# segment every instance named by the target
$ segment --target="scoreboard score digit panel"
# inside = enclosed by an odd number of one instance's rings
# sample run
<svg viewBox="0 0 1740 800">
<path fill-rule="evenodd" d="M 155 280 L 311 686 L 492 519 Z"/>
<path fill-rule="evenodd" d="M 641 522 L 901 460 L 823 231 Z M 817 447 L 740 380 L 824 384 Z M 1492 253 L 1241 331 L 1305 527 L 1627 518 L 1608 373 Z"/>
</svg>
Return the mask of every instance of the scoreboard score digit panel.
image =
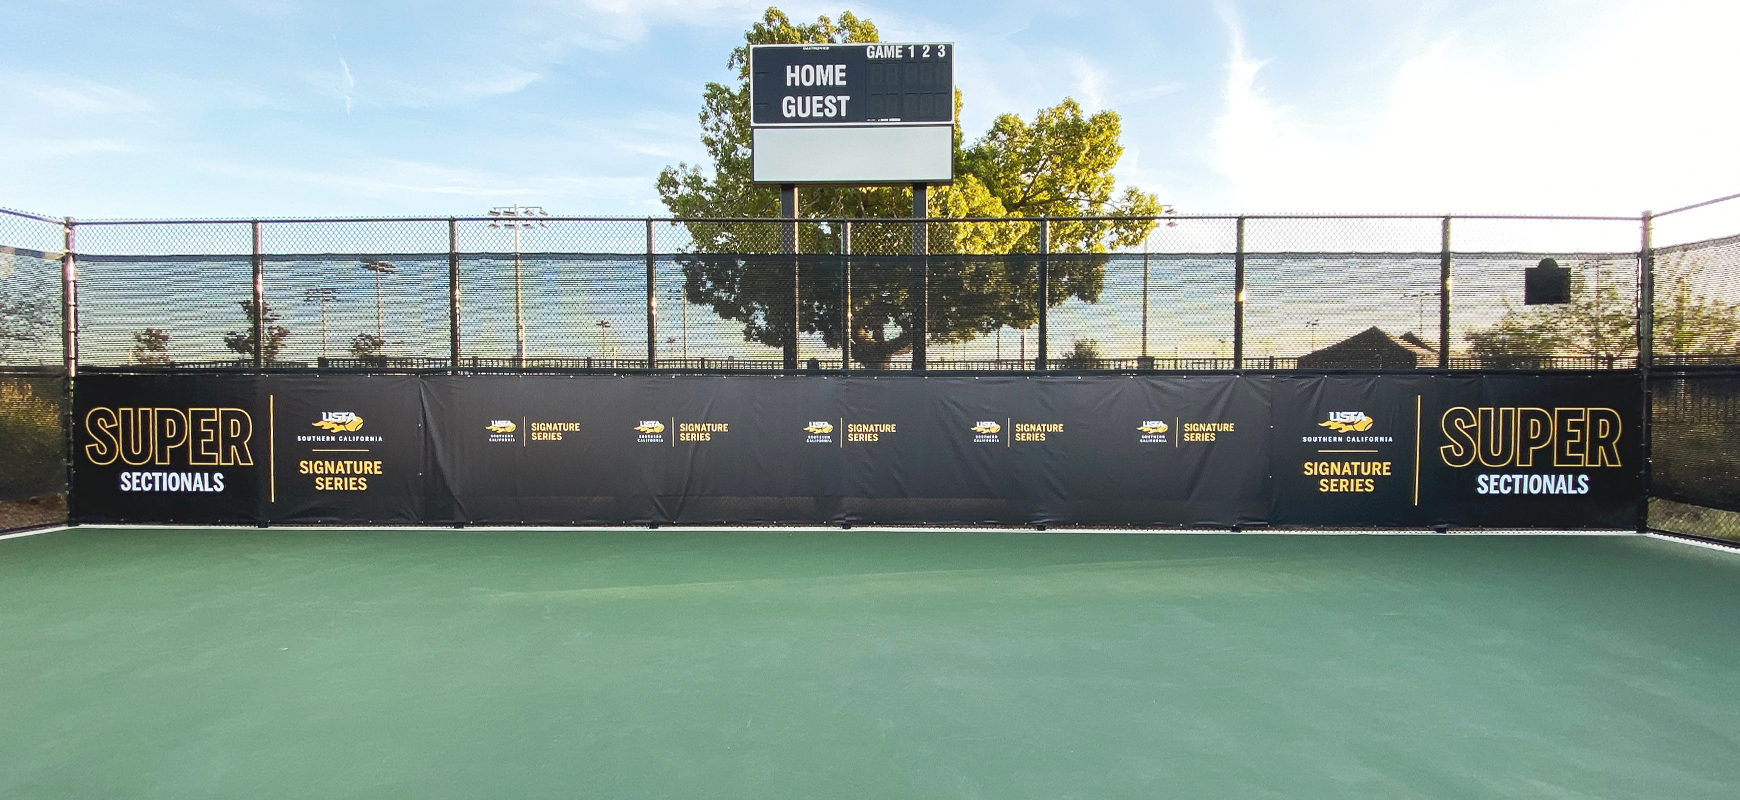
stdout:
<svg viewBox="0 0 1740 800">
<path fill-rule="evenodd" d="M 754 180 L 758 183 L 799 184 L 947 183 L 952 182 L 954 44 L 950 43 L 869 43 L 836 45 L 756 45 L 750 51 Z"/>
</svg>

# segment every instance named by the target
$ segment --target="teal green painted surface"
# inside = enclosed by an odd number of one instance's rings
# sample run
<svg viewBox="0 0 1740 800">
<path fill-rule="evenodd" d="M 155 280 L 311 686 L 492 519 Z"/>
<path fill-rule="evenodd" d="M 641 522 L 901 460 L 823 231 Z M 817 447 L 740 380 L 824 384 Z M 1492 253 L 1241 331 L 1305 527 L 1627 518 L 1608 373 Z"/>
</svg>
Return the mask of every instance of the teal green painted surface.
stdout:
<svg viewBox="0 0 1740 800">
<path fill-rule="evenodd" d="M 80 529 L 0 542 L 0 798 L 1072 797 L 1309 798 L 1734 798 L 1740 786 L 1740 557 L 1645 538 L 874 533 L 172 531 Z"/>
</svg>

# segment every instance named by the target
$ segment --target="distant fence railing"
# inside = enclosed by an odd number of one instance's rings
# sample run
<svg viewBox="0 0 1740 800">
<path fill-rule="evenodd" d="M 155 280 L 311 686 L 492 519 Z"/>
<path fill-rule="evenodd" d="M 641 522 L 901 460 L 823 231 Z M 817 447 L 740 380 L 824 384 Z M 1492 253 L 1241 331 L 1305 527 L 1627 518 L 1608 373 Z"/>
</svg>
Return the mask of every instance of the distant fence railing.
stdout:
<svg viewBox="0 0 1740 800">
<path fill-rule="evenodd" d="M 702 357 L 659 359 L 650 366 L 645 359 L 619 358 L 463 358 L 457 362 L 441 358 L 364 357 L 360 358 L 323 358 L 313 361 L 267 361 L 266 371 L 399 372 L 634 372 L 657 371 L 696 372 L 785 372 L 784 362 L 777 359 L 714 358 Z M 1241 367 L 1229 358 L 1189 358 L 1141 357 L 1130 359 L 1047 359 L 1045 371 L 1173 372 L 1182 371 L 1289 371 L 1301 369 L 1298 358 L 1268 357 L 1246 358 Z M 1635 369 L 1636 357 L 1564 356 L 1505 356 L 1485 358 L 1452 358 L 1448 367 L 1453 370 L 1577 371 Z M 256 371 L 251 359 L 86 367 L 107 372 Z M 936 359 L 928 362 L 928 372 L 1039 372 L 1036 362 L 1015 359 Z M 1740 365 L 1740 355 L 1692 358 L 1658 358 L 1659 367 Z M 799 365 L 799 371 L 839 371 L 845 368 L 840 360 L 811 359 Z M 1331 367 L 1321 371 L 1396 371 L 1382 366 Z"/>
</svg>

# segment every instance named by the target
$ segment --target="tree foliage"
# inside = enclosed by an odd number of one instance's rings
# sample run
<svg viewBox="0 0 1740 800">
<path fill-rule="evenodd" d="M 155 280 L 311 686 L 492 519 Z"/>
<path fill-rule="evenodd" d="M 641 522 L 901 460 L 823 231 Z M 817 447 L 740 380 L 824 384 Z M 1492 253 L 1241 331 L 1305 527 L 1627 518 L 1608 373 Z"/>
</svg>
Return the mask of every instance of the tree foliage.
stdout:
<svg viewBox="0 0 1740 800">
<path fill-rule="evenodd" d="M 257 307 L 252 299 L 238 302 L 244 311 L 247 325 L 245 331 L 233 331 L 225 333 L 223 339 L 225 345 L 229 350 L 251 358 L 256 352 L 258 341 L 255 334 Z M 267 303 L 263 303 L 265 343 L 263 360 L 269 362 L 276 361 L 290 331 L 283 326 L 275 324 L 282 316 Z"/>
<path fill-rule="evenodd" d="M 927 212 L 933 217 L 1152 216 L 1164 210 L 1156 197 L 1131 187 L 1119 192 L 1111 172 L 1122 155 L 1120 117 L 1110 110 L 1089 115 L 1071 98 L 1026 119 L 1012 113 L 998 116 L 985 136 L 965 144 L 958 122 L 954 134 L 954 184 L 930 191 Z M 778 217 L 778 188 L 752 183 L 748 45 L 879 42 L 876 25 L 849 12 L 803 24 L 770 7 L 726 60 L 737 81 L 706 84 L 699 120 L 709 164 L 668 167 L 657 177 L 659 196 L 674 216 L 693 218 Z M 951 255 L 931 262 L 927 342 L 963 342 L 1004 327 L 1026 328 L 1037 322 L 1036 262 L 1029 256 L 1039 250 L 1038 224 L 982 222 L 929 225 L 930 252 Z M 803 276 L 798 325 L 836 349 L 849 335 L 857 362 L 876 367 L 911 349 L 916 328 L 911 226 L 891 222 L 855 228 L 853 253 L 868 253 L 853 279 L 852 330 L 844 331 L 838 266 L 812 268 Z M 720 317 L 744 323 L 745 339 L 773 346 L 786 346 L 791 324 L 790 260 L 743 258 L 743 254 L 780 252 L 783 226 L 688 222 L 694 252 L 685 259 L 685 300 L 710 306 Z M 1056 260 L 1049 271 L 1052 306 L 1069 299 L 1096 302 L 1104 286 L 1105 253 L 1112 247 L 1139 244 L 1153 227 L 1149 220 L 1063 220 L 1050 225 L 1050 251 L 1085 256 Z M 801 216 L 828 219 L 910 218 L 913 197 L 906 187 L 803 187 Z M 797 225 L 801 253 L 839 253 L 841 232 L 830 222 Z M 963 98 L 957 89 L 956 120 Z M 875 256 L 908 256 L 878 261 Z"/>
<path fill-rule="evenodd" d="M 11 363 L 16 352 L 42 343 L 54 329 L 58 316 L 58 292 L 43 291 L 22 281 L 6 280 L 15 274 L 17 260 L 28 257 L 14 254 L 8 249 L 0 248 L 0 363 Z"/>
<path fill-rule="evenodd" d="M 1655 294 L 1653 332 L 1656 354 L 1679 358 L 1691 356 L 1740 356 L 1740 303 L 1718 301 L 1700 293 L 1698 287 L 1707 265 L 1691 254 L 1682 252 L 1658 258 L 1655 262 Z"/>
<path fill-rule="evenodd" d="M 168 346 L 171 336 L 161 328 L 148 327 L 132 334 L 134 344 L 130 352 L 130 360 L 136 364 L 170 364 L 171 360 L 168 354 Z"/>
<path fill-rule="evenodd" d="M 1104 356 L 1096 339 L 1075 339 L 1070 350 L 1063 353 L 1060 360 L 1061 366 L 1066 369 L 1093 369 L 1099 367 Z"/>
<path fill-rule="evenodd" d="M 387 343 L 384 339 L 372 334 L 360 333 L 351 338 L 347 346 L 348 352 L 355 358 L 361 359 L 381 356 Z"/>
<path fill-rule="evenodd" d="M 1555 357 L 1576 356 L 1615 360 L 1636 357 L 1636 300 L 1620 291 L 1620 268 L 1610 262 L 1578 261 L 1572 272 L 1570 303 L 1516 307 L 1507 304 L 1505 314 L 1487 329 L 1467 334 L 1471 354 L 1487 363 L 1510 364 Z"/>
</svg>

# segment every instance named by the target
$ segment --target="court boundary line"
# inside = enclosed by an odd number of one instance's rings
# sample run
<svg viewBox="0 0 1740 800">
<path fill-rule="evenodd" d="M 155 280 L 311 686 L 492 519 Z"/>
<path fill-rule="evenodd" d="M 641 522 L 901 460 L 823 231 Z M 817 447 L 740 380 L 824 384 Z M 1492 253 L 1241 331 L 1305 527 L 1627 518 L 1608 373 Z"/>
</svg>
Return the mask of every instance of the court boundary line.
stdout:
<svg viewBox="0 0 1740 800">
<path fill-rule="evenodd" d="M 460 528 L 419 525 L 377 526 L 311 525 L 282 525 L 263 528 L 245 525 L 102 524 L 91 523 L 78 526 L 62 526 L 59 530 L 77 527 L 134 530 L 190 530 L 258 532 L 264 531 L 331 532 L 405 531 L 449 534 L 472 532 L 721 532 L 851 533 L 855 532 L 1027 534 L 1218 535 L 1339 536 L 1537 536 L 1596 537 L 1657 535 L 1622 529 L 1472 529 L 1437 531 L 1430 529 L 1265 529 L 1234 531 L 1222 528 L 1053 528 L 1038 530 L 1031 527 L 915 526 L 854 525 L 850 528 L 831 526 L 705 526 L 661 525 L 655 529 L 645 526 L 501 526 L 479 525 Z"/>
<path fill-rule="evenodd" d="M 70 530 L 73 526 L 65 525 L 60 525 L 43 528 L 33 529 L 9 533 L 0 534 L 0 540 L 19 538 L 66 530 Z"/>
<path fill-rule="evenodd" d="M 1651 531 L 1642 534 L 1651 538 L 1733 554 L 1740 555 L 1740 545 L 1721 542 L 1693 536 Z"/>
</svg>

